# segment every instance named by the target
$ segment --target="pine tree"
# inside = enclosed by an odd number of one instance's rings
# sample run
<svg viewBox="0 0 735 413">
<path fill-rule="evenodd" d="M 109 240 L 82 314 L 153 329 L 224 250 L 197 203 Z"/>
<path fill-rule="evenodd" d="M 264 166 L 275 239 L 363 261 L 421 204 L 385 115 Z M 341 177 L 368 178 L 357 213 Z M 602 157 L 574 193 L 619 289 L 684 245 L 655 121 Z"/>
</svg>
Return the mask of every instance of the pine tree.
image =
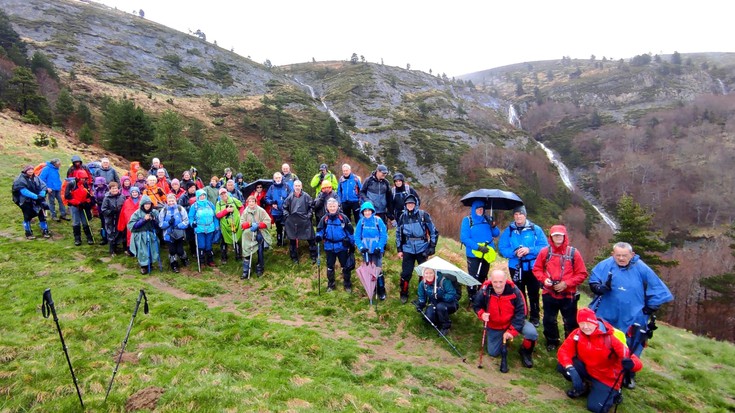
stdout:
<svg viewBox="0 0 735 413">
<path fill-rule="evenodd" d="M 9 83 L 11 87 L 11 91 L 10 92 L 12 97 L 10 100 L 14 102 L 16 110 L 23 116 L 29 109 L 33 109 L 33 103 L 41 97 L 37 94 L 38 88 L 38 84 L 34 75 L 27 67 L 16 67 L 14 70 L 14 74 Z"/>
<path fill-rule="evenodd" d="M 132 101 L 125 99 L 109 102 L 105 108 L 103 124 L 106 148 L 117 154 L 132 160 L 142 160 L 147 156 L 152 141 L 155 135 L 155 131 L 149 116 L 140 107 L 136 107 Z"/>
<path fill-rule="evenodd" d="M 223 174 L 224 169 L 228 167 L 236 171 L 240 170 L 239 151 L 235 143 L 226 135 L 222 135 L 212 149 L 212 152 L 206 161 L 215 175 Z"/>
<path fill-rule="evenodd" d="M 60 92 L 56 104 L 56 121 L 63 126 L 75 112 L 73 99 L 68 89 L 64 88 Z"/>
<path fill-rule="evenodd" d="M 91 130 L 87 123 L 83 124 L 79 131 L 78 136 L 80 142 L 87 144 L 92 144 L 94 139 Z"/>
<path fill-rule="evenodd" d="M 0 10 L 0 47 L 4 49 L 7 53 L 9 58 L 18 65 L 24 65 L 26 60 L 27 52 L 26 44 L 21 40 L 19 35 L 13 28 L 9 18 L 3 10 Z"/>
<path fill-rule="evenodd" d="M 170 172 L 176 175 L 181 171 L 190 167 L 192 162 L 196 159 L 196 148 L 183 134 L 184 125 L 178 113 L 172 110 L 166 110 L 159 118 L 156 123 L 155 130 L 155 137 L 152 143 L 151 156 L 166 160 L 166 166 Z"/>
<path fill-rule="evenodd" d="M 90 129 L 94 130 L 96 127 L 92 114 L 89 108 L 86 103 L 81 102 L 77 105 L 76 116 L 82 124 L 86 124 Z"/>
<path fill-rule="evenodd" d="M 674 260 L 665 260 L 655 253 L 659 253 L 667 251 L 670 247 L 670 245 L 660 240 L 658 234 L 651 230 L 652 226 L 652 215 L 648 213 L 628 195 L 623 195 L 617 205 L 617 216 L 620 227 L 617 233 L 615 233 L 610 243 L 611 246 L 618 242 L 627 242 L 633 247 L 633 251 L 650 267 L 655 271 L 660 267 L 670 267 L 677 266 L 678 262 Z"/>
<path fill-rule="evenodd" d="M 247 156 L 245 160 L 241 166 L 243 177 L 246 182 L 252 182 L 258 179 L 265 178 L 267 174 L 267 170 L 265 165 L 261 161 L 254 153 L 250 151 Z"/>
</svg>

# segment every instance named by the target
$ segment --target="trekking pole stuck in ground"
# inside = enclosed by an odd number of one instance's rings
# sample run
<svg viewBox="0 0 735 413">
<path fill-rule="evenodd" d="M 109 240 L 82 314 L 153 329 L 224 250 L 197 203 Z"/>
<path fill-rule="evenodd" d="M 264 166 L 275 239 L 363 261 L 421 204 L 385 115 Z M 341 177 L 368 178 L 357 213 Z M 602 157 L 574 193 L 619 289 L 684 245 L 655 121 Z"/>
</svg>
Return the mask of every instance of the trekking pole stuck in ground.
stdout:
<svg viewBox="0 0 735 413">
<path fill-rule="evenodd" d="M 320 243 L 318 242 L 317 242 L 317 256 L 318 276 L 318 295 L 320 295 L 321 291 L 321 284 L 320 280 L 321 268 L 320 247 Z"/>
<path fill-rule="evenodd" d="M 196 232 L 194 232 L 195 245 L 196 249 L 197 263 L 198 268 L 198 272 L 201 273 L 201 269 L 200 256 L 201 254 L 198 245 L 198 236 Z"/>
<path fill-rule="evenodd" d="M 508 354 L 506 341 L 504 337 L 501 347 L 501 355 L 500 372 L 503 373 L 507 373 L 509 370 L 507 360 L 507 354 Z"/>
<path fill-rule="evenodd" d="M 423 310 L 419 310 L 419 311 L 422 315 L 432 326 L 439 334 L 449 345 L 454 351 L 462 360 L 463 363 L 466 363 L 466 359 L 449 340 L 439 329 L 433 322 L 425 313 Z"/>
<path fill-rule="evenodd" d="M 142 299 L 146 300 L 145 301 L 144 306 L 144 313 L 148 314 L 149 310 L 147 298 L 143 289 L 141 289 L 138 297 L 136 303 L 132 317 L 118 357 L 118 359 L 108 386 L 105 398 L 105 403 L 109 394 L 120 363 L 122 359 L 134 321 L 136 316 Z"/>
<path fill-rule="evenodd" d="M 55 308 L 50 289 L 46 289 L 43 294 L 42 311 L 43 318 L 48 318 L 51 313 L 59 334 L 62 346 L 73 380 L 76 390 L 82 409 L 84 409 L 84 406 L 82 398 L 69 356 L 67 348 L 65 344 Z"/>
<path fill-rule="evenodd" d="M 487 331 L 487 322 L 483 322 L 483 331 L 480 351 L 478 368 L 481 369 L 483 368 L 482 361 L 485 350 L 486 337 Z"/>
</svg>

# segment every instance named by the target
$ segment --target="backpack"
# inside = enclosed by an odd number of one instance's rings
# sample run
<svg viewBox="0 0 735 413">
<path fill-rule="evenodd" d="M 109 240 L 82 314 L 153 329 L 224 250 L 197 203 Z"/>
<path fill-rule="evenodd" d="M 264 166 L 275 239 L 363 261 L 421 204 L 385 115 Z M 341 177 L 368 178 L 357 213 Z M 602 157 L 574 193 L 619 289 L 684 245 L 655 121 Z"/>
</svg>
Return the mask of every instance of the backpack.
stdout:
<svg viewBox="0 0 735 413">
<path fill-rule="evenodd" d="M 441 276 L 441 277 L 445 278 L 451 282 L 455 290 L 457 295 L 457 299 L 456 300 L 457 302 L 461 299 L 462 295 L 462 290 L 461 285 L 457 280 L 456 276 L 452 274 L 447 274 L 439 272 L 438 272 Z"/>
<path fill-rule="evenodd" d="M 566 261 L 570 261 L 573 269 L 574 265 L 574 259 L 576 251 L 576 248 L 571 246 L 567 246 L 566 254 L 561 255 L 561 270 L 560 272 L 562 276 L 564 272 L 564 265 Z M 551 252 L 551 246 L 549 246 L 547 250 L 547 254 L 546 258 L 544 262 L 544 266 L 543 269 L 545 274 L 546 272 L 547 265 L 550 260 L 553 254 L 557 256 L 560 254 L 555 254 Z"/>
<path fill-rule="evenodd" d="M 16 205 L 20 207 L 20 190 L 12 190 L 12 200 Z"/>
<path fill-rule="evenodd" d="M 45 167 L 48 165 L 44 162 L 39 164 L 34 168 L 34 174 L 35 176 L 39 176 L 44 167 Z"/>
<path fill-rule="evenodd" d="M 610 325 L 613 330 L 612 336 L 623 344 L 626 349 L 627 347 L 627 343 L 626 334 L 622 331 Z M 608 355 L 608 359 L 612 358 L 615 353 L 614 348 L 612 344 L 612 339 L 609 335 L 605 335 L 605 344 L 610 350 Z M 577 349 L 579 337 L 577 334 L 573 338 L 575 342 L 575 354 L 578 354 L 578 349 Z M 624 358 L 626 355 L 624 354 L 619 356 L 620 359 Z M 604 320 L 598 317 L 598 321 L 602 321 Z"/>
</svg>

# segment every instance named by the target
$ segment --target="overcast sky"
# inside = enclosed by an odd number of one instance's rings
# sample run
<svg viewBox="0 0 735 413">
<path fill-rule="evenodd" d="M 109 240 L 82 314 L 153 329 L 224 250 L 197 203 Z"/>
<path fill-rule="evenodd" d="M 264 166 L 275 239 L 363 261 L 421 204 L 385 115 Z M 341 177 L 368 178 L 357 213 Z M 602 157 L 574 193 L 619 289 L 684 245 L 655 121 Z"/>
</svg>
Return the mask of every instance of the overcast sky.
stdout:
<svg viewBox="0 0 735 413">
<path fill-rule="evenodd" d="M 559 59 L 563 56 L 586 59 L 593 54 L 598 58 L 626 58 L 645 53 L 660 54 L 704 52 L 734 52 L 735 46 L 730 28 L 735 9 L 735 1 L 699 0 L 695 2 L 677 2 L 653 0 L 581 1 L 564 0 L 554 1 L 529 0 L 523 1 L 457 0 L 447 1 L 381 0 L 360 1 L 340 0 L 197 0 L 95 0 L 124 11 L 144 10 L 145 18 L 184 32 L 202 30 L 210 41 L 261 63 L 268 59 L 275 65 L 328 60 L 348 60 L 353 52 L 369 61 L 405 68 L 407 63 L 414 69 L 444 73 L 451 77 L 510 64 L 539 60 Z"/>
</svg>

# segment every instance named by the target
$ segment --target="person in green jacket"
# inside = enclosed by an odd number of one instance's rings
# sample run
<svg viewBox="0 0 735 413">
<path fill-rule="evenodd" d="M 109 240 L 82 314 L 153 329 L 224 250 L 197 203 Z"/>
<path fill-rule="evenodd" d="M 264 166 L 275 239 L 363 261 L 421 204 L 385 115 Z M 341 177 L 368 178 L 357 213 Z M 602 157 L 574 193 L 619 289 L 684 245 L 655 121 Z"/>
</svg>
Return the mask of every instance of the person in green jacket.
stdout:
<svg viewBox="0 0 735 413">
<path fill-rule="evenodd" d="M 221 258 L 223 265 L 227 260 L 227 248 L 228 244 L 233 246 L 236 258 L 238 260 L 242 259 L 240 248 L 237 247 L 242 235 L 242 230 L 240 227 L 240 215 L 245 208 L 242 202 L 229 194 L 226 188 L 222 187 L 219 191 L 219 200 L 217 200 L 215 207 L 215 212 L 216 216 L 219 220 L 222 237 L 221 252 Z"/>
<path fill-rule="evenodd" d="M 323 181 L 328 180 L 332 184 L 332 188 L 338 188 L 339 183 L 337 178 L 330 170 L 329 172 L 326 164 L 320 164 L 320 172 L 315 175 L 312 179 L 310 183 L 311 187 L 315 189 L 315 196 L 318 196 L 321 190 Z"/>
</svg>

